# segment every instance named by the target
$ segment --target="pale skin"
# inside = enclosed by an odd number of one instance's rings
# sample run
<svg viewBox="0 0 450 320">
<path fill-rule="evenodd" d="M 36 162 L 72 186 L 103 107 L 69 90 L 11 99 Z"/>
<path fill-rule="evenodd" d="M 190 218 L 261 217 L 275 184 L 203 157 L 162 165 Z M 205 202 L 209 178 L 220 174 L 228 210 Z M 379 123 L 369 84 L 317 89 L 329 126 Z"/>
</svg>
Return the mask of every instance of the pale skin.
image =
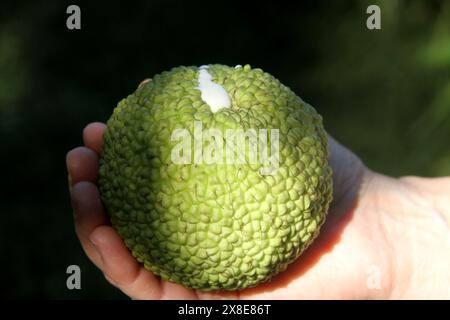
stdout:
<svg viewBox="0 0 450 320">
<path fill-rule="evenodd" d="M 371 171 L 350 151 L 329 137 L 330 161 L 333 170 L 334 198 L 325 224 L 319 236 L 310 248 L 284 272 L 276 276 L 270 282 L 237 292 L 224 292 L 204 293 L 162 280 L 145 269 L 134 259 L 115 230 L 110 225 L 97 188 L 98 166 L 103 137 L 106 127 L 104 123 L 91 123 L 83 131 L 84 146 L 73 149 L 67 155 L 70 191 L 74 211 L 76 232 L 83 248 L 89 258 L 104 274 L 107 280 L 133 299 L 383 299 L 449 299 L 450 293 L 450 177 L 434 178 L 405 177 L 392 178 Z"/>
</svg>

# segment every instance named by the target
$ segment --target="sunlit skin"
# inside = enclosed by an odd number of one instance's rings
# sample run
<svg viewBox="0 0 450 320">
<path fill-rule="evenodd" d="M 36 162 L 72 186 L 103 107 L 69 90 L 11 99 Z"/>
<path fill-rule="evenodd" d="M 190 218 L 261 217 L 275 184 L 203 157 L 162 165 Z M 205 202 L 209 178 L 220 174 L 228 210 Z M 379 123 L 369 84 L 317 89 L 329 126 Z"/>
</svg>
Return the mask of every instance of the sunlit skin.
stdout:
<svg viewBox="0 0 450 320">
<path fill-rule="evenodd" d="M 378 174 L 370 170 L 351 152 L 329 137 L 330 163 L 333 169 L 334 198 L 326 221 L 319 236 L 300 258 L 289 266 L 286 271 L 274 277 L 271 282 L 237 292 L 224 292 L 204 293 L 162 280 L 145 269 L 135 260 L 116 231 L 111 226 L 101 201 L 97 184 L 99 159 L 106 125 L 102 123 L 91 123 L 83 131 L 84 146 L 73 149 L 67 154 L 67 165 L 76 232 L 83 248 L 89 258 L 104 274 L 107 280 L 133 299 L 355 299 L 450 298 L 450 184 L 450 177 L 432 179 L 413 177 L 392 178 Z"/>
</svg>

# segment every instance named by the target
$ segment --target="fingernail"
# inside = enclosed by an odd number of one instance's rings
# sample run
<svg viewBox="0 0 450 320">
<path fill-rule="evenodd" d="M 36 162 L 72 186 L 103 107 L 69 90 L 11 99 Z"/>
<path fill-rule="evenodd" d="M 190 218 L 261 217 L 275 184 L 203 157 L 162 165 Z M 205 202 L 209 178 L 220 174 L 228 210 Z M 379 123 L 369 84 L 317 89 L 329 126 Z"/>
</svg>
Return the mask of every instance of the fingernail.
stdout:
<svg viewBox="0 0 450 320">
<path fill-rule="evenodd" d="M 99 254 L 101 256 L 100 250 L 98 248 L 97 242 L 90 236 L 89 235 L 89 240 L 91 244 L 95 247 L 96 250 Z"/>
<path fill-rule="evenodd" d="M 116 282 L 110 277 L 105 273 L 104 274 L 104 275 L 107 281 L 113 285 L 117 287 L 118 286 Z"/>
<path fill-rule="evenodd" d="M 138 89 L 144 85 L 145 84 L 151 81 L 151 79 L 145 79 L 138 85 Z"/>
<path fill-rule="evenodd" d="M 104 261 L 102 253 L 98 246 L 97 242 L 91 237 L 93 236 L 89 236 L 89 241 L 95 249 L 96 253 L 97 251 L 98 256 L 103 263 L 104 263 Z"/>
<path fill-rule="evenodd" d="M 92 236 L 92 233 L 89 237 L 89 241 L 95 246 L 97 246 L 97 243 Z"/>
</svg>

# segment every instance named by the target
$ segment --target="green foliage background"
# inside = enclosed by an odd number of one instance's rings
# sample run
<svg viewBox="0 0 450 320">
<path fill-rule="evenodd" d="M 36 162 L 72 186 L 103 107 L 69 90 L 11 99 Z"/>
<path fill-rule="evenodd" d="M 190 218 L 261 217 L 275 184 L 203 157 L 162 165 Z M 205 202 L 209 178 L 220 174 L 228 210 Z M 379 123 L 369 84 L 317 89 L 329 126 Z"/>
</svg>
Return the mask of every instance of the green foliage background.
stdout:
<svg viewBox="0 0 450 320">
<path fill-rule="evenodd" d="M 229 1 L 224 2 L 155 0 L 132 2 L 87 2 L 43 1 L 2 3 L 0 13 L 0 124 L 2 183 L 0 198 L 0 247 L 3 275 L 1 280 L 2 296 L 17 298 L 125 298 L 117 290 L 111 287 L 85 257 L 74 233 L 65 169 L 65 153 L 81 143 L 81 129 L 90 121 L 106 121 L 118 101 L 133 91 L 141 80 L 175 66 L 220 63 L 232 65 L 248 63 L 271 73 L 309 102 L 323 115 L 326 128 L 334 137 L 353 150 L 373 169 L 393 176 L 412 175 L 438 176 L 450 174 L 450 1 L 426 0 L 346 1 L 298 1 L 294 4 L 260 2 L 253 4 Z M 65 285 L 66 267 L 72 263 L 82 267 L 82 291 L 68 291 Z M 65 27 L 68 4 L 78 4 L 82 11 L 82 31 L 70 31 Z M 382 14 L 382 31 L 370 31 L 365 27 L 368 4 L 379 4 Z"/>
</svg>

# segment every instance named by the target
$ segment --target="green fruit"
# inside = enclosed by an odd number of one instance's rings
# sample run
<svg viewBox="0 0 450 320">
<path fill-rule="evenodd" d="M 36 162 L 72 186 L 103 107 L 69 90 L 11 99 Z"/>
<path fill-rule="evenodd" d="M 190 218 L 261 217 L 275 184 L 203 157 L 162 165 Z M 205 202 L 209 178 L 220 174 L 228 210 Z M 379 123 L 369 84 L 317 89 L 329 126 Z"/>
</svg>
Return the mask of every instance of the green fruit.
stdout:
<svg viewBox="0 0 450 320">
<path fill-rule="evenodd" d="M 100 166 L 100 191 L 113 225 L 135 257 L 146 268 L 162 278 L 199 290 L 236 290 L 254 286 L 266 281 L 283 270 L 304 251 L 317 235 L 325 219 L 332 196 L 331 170 L 328 164 L 327 138 L 320 115 L 275 78 L 259 69 L 251 69 L 249 65 L 233 68 L 221 65 L 211 65 L 206 68 L 179 67 L 155 76 L 151 81 L 140 86 L 135 92 L 119 103 L 107 124 Z M 224 140 L 228 131 L 236 133 L 240 130 L 250 134 L 238 147 L 245 151 L 244 160 L 239 163 L 228 161 L 226 152 L 220 153 L 233 140 Z M 261 159 L 264 150 L 268 153 L 277 140 L 278 144 L 278 162 L 255 162 L 248 153 L 257 150 Z M 258 149 L 251 135 L 265 132 L 269 143 L 267 149 Z M 181 151 L 177 130 L 189 135 L 187 147 Z M 216 134 L 223 134 L 222 138 L 205 138 L 208 129 L 215 129 Z M 195 128 L 200 124 L 203 136 L 196 135 Z M 204 154 L 199 156 L 197 152 L 199 143 Z M 238 158 L 237 148 L 229 154 Z M 205 160 L 208 152 L 215 162 Z M 174 155 L 182 157 L 183 161 L 175 161 Z"/>
</svg>

